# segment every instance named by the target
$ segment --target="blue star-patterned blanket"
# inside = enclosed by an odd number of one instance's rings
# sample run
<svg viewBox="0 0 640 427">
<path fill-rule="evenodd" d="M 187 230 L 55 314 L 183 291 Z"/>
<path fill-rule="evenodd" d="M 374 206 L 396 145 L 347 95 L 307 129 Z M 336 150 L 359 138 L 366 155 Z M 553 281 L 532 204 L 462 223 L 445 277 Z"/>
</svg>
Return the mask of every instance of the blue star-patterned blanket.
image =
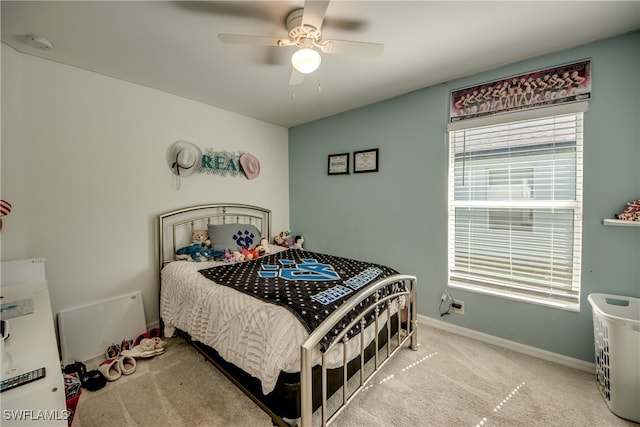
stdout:
<svg viewBox="0 0 640 427">
<path fill-rule="evenodd" d="M 397 271 L 385 266 L 324 254 L 295 249 L 290 249 L 249 261 L 223 265 L 201 270 L 201 274 L 220 285 L 227 286 L 270 303 L 284 306 L 295 315 L 310 333 L 337 308 L 364 286 L 375 281 L 397 273 Z M 320 343 L 324 351 L 335 338 L 336 334 L 343 329 L 365 309 L 371 302 L 367 299 L 346 316 L 334 331 Z M 383 296 L 397 290 L 399 284 L 395 283 L 382 290 Z M 347 335 L 351 337 L 358 333 L 361 326 L 357 325 Z M 366 325 L 370 324 L 375 317 L 370 312 L 366 317 Z"/>
</svg>

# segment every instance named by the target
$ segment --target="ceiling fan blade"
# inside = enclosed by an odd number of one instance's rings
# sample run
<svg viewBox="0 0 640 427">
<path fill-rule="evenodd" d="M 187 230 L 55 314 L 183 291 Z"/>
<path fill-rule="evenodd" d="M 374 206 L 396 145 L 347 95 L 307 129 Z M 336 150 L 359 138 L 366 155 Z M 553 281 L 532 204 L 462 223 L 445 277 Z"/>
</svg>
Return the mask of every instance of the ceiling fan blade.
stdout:
<svg viewBox="0 0 640 427">
<path fill-rule="evenodd" d="M 290 86 L 302 84 L 304 81 L 304 74 L 298 71 L 293 67 L 291 69 L 291 73 L 289 83 Z"/>
<path fill-rule="evenodd" d="M 311 26 L 319 30 L 321 29 L 322 25 L 329 2 L 329 0 L 315 1 L 317 0 L 309 0 L 305 2 L 303 11 L 302 22 L 302 26 L 306 25 Z"/>
<path fill-rule="evenodd" d="M 274 25 L 281 25 L 283 16 L 287 13 L 291 6 L 283 2 L 274 3 L 261 0 L 256 1 L 177 1 L 171 2 L 172 5 L 186 11 L 197 14 L 209 14 L 237 18 L 246 18 L 268 22 Z"/>
<path fill-rule="evenodd" d="M 363 20 L 325 16 L 323 23 L 323 29 L 329 28 L 345 30 L 346 31 L 355 31 L 363 29 L 368 25 L 366 21 Z"/>
<path fill-rule="evenodd" d="M 277 38 L 270 37 L 256 36 L 245 35 L 229 34 L 219 34 L 218 38 L 220 42 L 230 44 L 236 44 L 259 45 L 276 46 L 280 46 L 281 39 Z"/>
<path fill-rule="evenodd" d="M 376 43 L 363 42 L 340 40 L 328 40 L 318 46 L 324 53 L 331 54 L 349 55 L 365 57 L 375 57 L 381 54 L 384 48 L 384 44 Z"/>
</svg>

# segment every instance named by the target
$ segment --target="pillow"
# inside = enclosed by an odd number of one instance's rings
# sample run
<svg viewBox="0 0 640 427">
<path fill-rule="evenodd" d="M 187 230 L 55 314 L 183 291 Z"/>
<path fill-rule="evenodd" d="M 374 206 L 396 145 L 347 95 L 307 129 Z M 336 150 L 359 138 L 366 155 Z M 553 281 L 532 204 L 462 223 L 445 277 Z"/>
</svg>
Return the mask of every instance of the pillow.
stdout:
<svg viewBox="0 0 640 427">
<path fill-rule="evenodd" d="M 239 246 L 248 249 L 254 248 L 260 244 L 261 236 L 259 231 L 256 226 L 249 224 L 209 224 L 208 227 L 209 238 L 213 249 L 223 251 L 226 249 L 233 251 L 239 250 Z"/>
</svg>

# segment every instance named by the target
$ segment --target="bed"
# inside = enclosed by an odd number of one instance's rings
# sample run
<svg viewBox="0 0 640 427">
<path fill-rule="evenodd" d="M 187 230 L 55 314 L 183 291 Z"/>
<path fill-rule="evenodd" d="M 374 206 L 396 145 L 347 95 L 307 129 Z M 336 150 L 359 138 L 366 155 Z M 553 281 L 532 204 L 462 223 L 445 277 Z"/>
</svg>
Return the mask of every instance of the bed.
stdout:
<svg viewBox="0 0 640 427">
<path fill-rule="evenodd" d="M 208 229 L 215 250 L 246 239 L 252 247 L 263 237 L 272 240 L 271 211 L 262 207 L 239 204 L 210 204 L 188 207 L 158 215 L 158 252 L 160 276 L 160 316 L 165 335 L 181 334 L 238 387 L 271 416 L 275 426 L 330 424 L 387 361 L 400 349 L 407 347 L 417 351 L 416 277 L 399 273 L 388 267 L 300 249 L 289 249 L 270 244 L 265 255 L 252 260 L 237 261 L 220 259 L 198 262 L 177 259 L 175 252 L 191 243 L 193 230 Z"/>
</svg>

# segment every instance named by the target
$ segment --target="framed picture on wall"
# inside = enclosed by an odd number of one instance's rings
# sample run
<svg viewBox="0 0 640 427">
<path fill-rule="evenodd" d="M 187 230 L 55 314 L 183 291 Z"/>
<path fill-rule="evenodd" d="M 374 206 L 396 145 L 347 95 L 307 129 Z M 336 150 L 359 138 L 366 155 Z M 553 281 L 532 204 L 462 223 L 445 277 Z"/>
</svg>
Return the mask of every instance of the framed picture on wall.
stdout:
<svg viewBox="0 0 640 427">
<path fill-rule="evenodd" d="M 333 154 L 328 156 L 328 174 L 331 175 L 345 174 L 349 174 L 349 153 L 343 153 L 339 154 Z"/>
<path fill-rule="evenodd" d="M 378 157 L 379 149 L 375 148 L 377 149 L 373 149 L 358 151 L 354 152 L 354 173 L 374 172 L 378 172 Z"/>
</svg>

